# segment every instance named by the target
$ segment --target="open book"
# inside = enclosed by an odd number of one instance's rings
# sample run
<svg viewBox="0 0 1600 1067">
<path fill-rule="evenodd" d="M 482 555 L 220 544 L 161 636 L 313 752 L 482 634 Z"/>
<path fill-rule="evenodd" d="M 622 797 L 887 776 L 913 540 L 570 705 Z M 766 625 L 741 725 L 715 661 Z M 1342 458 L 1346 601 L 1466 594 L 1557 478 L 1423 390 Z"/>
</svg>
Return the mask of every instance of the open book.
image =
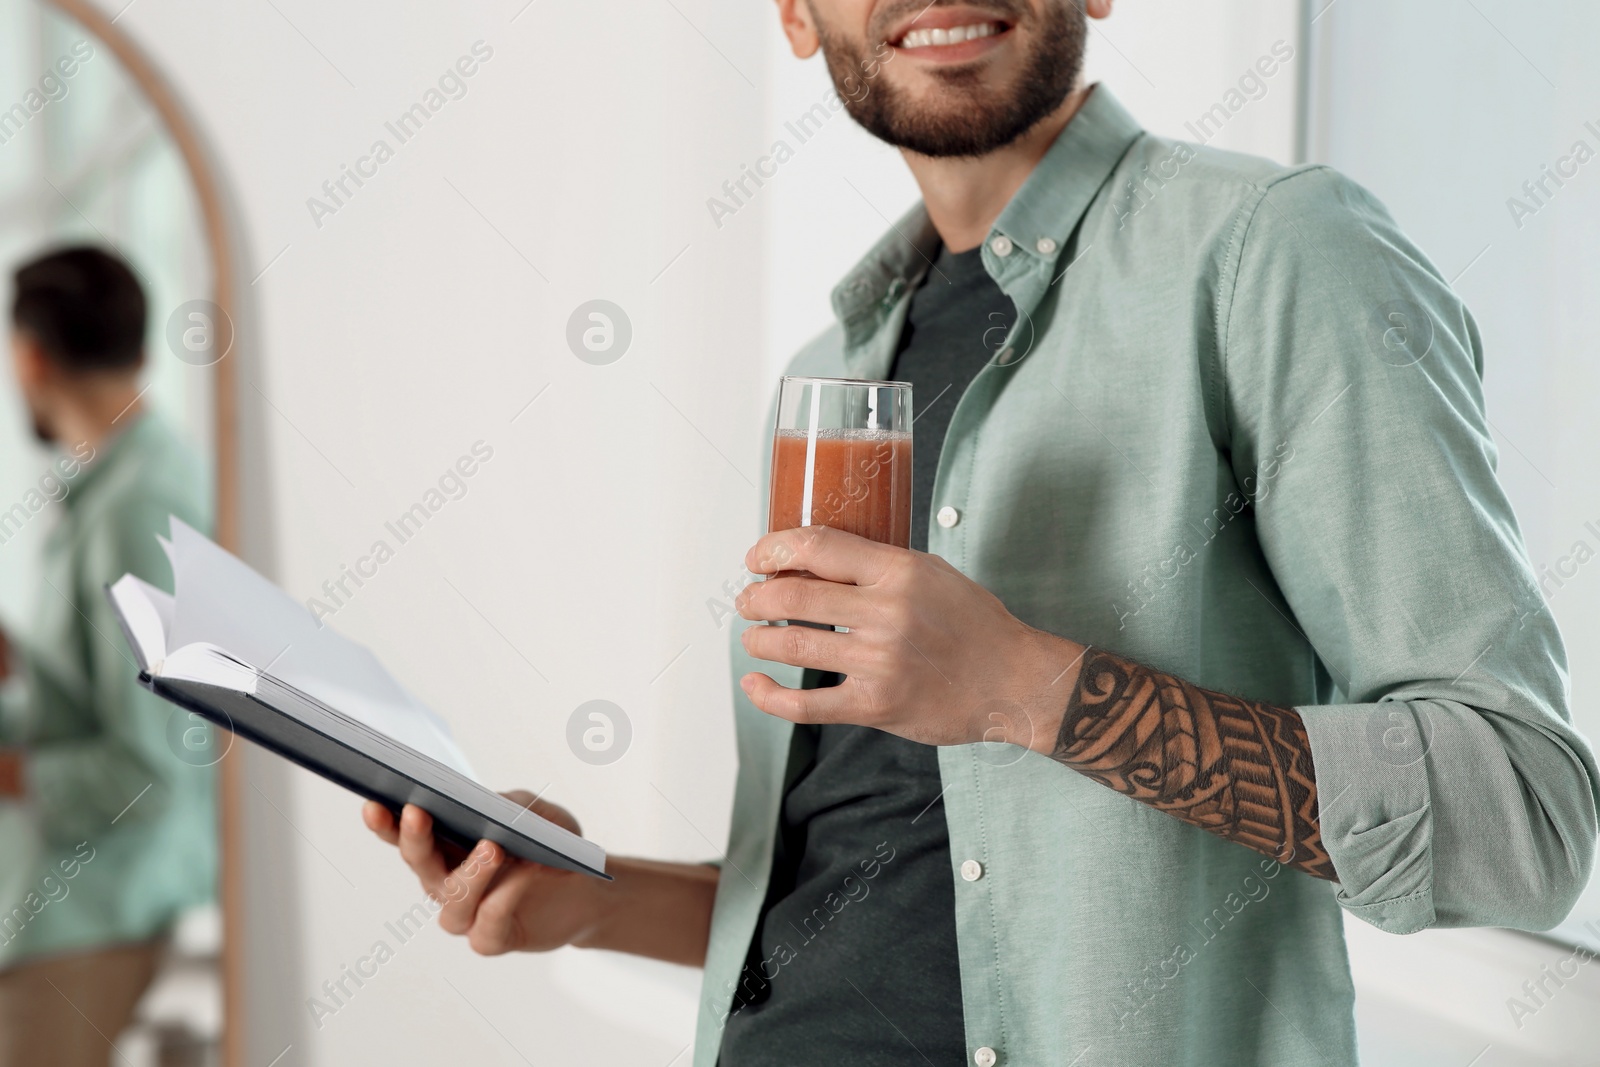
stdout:
<svg viewBox="0 0 1600 1067">
<path fill-rule="evenodd" d="M 319 623 L 310 612 L 242 562 L 173 516 L 170 539 L 158 537 L 172 564 L 175 594 L 169 594 L 132 575 L 125 575 L 106 589 L 140 669 L 140 681 L 163 698 L 397 812 L 406 803 L 415 803 L 433 816 L 437 835 L 468 848 L 480 838 L 494 840 L 513 855 L 547 865 L 605 877 L 605 852 L 598 846 L 538 816 L 480 784 L 443 721 L 398 683 L 370 651 Z"/>
</svg>

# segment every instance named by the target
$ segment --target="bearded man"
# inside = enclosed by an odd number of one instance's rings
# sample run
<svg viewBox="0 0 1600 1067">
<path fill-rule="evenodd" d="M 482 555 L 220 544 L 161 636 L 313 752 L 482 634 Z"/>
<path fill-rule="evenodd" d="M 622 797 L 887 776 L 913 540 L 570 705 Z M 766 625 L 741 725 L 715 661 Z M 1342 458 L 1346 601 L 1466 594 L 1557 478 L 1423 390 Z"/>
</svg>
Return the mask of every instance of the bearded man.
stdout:
<svg viewBox="0 0 1600 1067">
<path fill-rule="evenodd" d="M 1112 0 L 776 0 L 785 33 L 800 58 L 822 52 L 844 104 L 865 129 L 900 149 L 924 197 L 833 291 L 838 323 L 794 358 L 791 374 L 912 381 L 917 398 L 912 549 L 889 547 L 821 527 L 768 533 L 747 554 L 750 570 L 775 576 L 742 592 L 733 661 L 740 764 L 729 851 L 720 868 L 615 859 L 611 884 L 535 867 L 482 843 L 440 919 L 483 953 L 583 944 L 705 966 L 696 1065 L 1355 1065 L 1357 1053 L 1342 911 L 1392 933 L 1471 925 L 1543 929 L 1561 922 L 1589 877 L 1596 839 L 1596 762 L 1566 710 L 1564 652 L 1500 484 L 1482 399 L 1480 336 L 1460 299 L 1372 196 L 1326 167 L 1280 165 L 1149 135 L 1104 88 L 1080 83 L 1087 18 L 1108 16 Z M 419 809 L 365 815 L 437 894 L 452 868 Z"/>
</svg>

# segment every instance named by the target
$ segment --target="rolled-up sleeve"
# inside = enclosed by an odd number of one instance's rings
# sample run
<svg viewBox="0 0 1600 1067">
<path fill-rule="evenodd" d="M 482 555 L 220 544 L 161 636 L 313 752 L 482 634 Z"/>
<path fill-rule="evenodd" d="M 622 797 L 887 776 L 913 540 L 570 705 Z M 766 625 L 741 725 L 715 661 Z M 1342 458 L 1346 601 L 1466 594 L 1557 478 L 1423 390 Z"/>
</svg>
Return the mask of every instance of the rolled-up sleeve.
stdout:
<svg viewBox="0 0 1600 1067">
<path fill-rule="evenodd" d="M 1385 930 L 1404 934 L 1435 925 L 1547 929 L 1563 920 L 1589 879 L 1596 843 L 1597 772 L 1591 747 L 1569 720 L 1566 662 L 1559 632 L 1538 588 L 1515 517 L 1496 476 L 1497 457 L 1484 412 L 1480 339 L 1465 306 L 1369 193 L 1330 170 L 1314 168 L 1277 181 L 1240 217 L 1231 287 L 1218 295 L 1224 414 L 1235 476 L 1253 491 L 1259 541 L 1293 623 L 1314 647 L 1334 703 L 1301 707 L 1316 770 L 1322 837 L 1337 873 L 1337 899 L 1349 912 Z"/>
</svg>

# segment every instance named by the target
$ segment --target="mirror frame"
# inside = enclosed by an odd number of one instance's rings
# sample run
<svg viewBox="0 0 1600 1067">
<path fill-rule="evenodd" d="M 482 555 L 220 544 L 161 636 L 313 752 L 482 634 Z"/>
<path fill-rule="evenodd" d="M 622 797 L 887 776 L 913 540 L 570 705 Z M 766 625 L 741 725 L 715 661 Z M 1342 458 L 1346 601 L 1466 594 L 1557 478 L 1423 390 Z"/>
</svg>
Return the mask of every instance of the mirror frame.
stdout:
<svg viewBox="0 0 1600 1067">
<path fill-rule="evenodd" d="M 240 300 L 235 264 L 236 246 L 218 171 L 193 121 L 153 62 L 127 34 L 88 0 L 42 0 L 75 21 L 109 48 L 157 113 L 179 151 L 197 198 L 200 219 L 212 265 L 212 299 L 233 325 L 234 347 L 212 366 L 215 538 L 225 549 L 239 554 L 237 361 L 240 357 Z M 246 1048 L 243 969 L 244 929 L 242 906 L 243 868 L 241 793 L 243 754 L 231 744 L 219 765 L 219 904 L 222 916 L 221 978 L 223 1003 L 222 1062 L 226 1067 L 242 1067 Z"/>
</svg>

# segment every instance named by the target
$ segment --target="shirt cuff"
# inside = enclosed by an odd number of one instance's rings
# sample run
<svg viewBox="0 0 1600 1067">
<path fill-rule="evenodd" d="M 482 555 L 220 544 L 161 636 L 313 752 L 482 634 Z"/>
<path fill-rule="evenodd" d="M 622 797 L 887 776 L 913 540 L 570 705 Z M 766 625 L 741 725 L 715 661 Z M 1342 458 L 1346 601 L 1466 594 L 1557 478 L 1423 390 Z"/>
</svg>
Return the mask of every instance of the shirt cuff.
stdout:
<svg viewBox="0 0 1600 1067">
<path fill-rule="evenodd" d="M 1431 736 L 1426 717 L 1413 705 L 1397 700 L 1372 704 L 1328 705 L 1297 708 L 1306 728 L 1316 778 L 1321 838 L 1337 875 L 1336 901 L 1348 912 L 1387 933 L 1415 933 L 1434 924 L 1431 802 L 1425 756 Z"/>
</svg>

